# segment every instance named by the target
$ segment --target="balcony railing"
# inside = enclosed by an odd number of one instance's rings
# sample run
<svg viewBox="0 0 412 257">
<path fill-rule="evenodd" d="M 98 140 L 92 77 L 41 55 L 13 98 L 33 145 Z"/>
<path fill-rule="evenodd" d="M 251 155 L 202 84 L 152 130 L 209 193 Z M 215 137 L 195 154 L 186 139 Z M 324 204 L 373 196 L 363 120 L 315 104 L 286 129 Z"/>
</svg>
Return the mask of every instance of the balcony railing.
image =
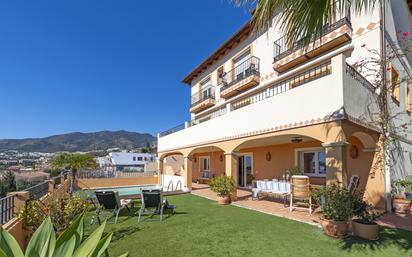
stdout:
<svg viewBox="0 0 412 257">
<path fill-rule="evenodd" d="M 254 56 L 253 56 L 241 63 L 235 67 L 230 71 L 222 75 L 222 81 L 220 91 L 221 92 L 229 88 L 233 85 L 253 75 L 260 75 L 260 59 Z"/>
<path fill-rule="evenodd" d="M 211 99 L 215 100 L 215 87 L 211 85 L 210 85 L 205 88 L 204 88 L 199 92 L 196 93 L 191 96 L 191 107 L 193 107 L 206 100 Z"/>
<path fill-rule="evenodd" d="M 261 90 L 256 93 L 235 102 L 231 106 L 233 111 L 244 107 L 264 100 L 287 91 L 291 89 L 312 81 L 323 77 L 327 75 L 331 74 L 331 62 L 327 62 L 319 65 L 310 69 L 304 71 L 292 77 L 288 78 L 269 87 Z"/>
<path fill-rule="evenodd" d="M 347 63 L 345 69 L 346 73 L 359 82 L 365 87 L 369 90 L 373 92 L 375 91 L 375 87 L 370 81 L 357 71 L 354 67 Z"/>
<path fill-rule="evenodd" d="M 185 125 L 187 124 L 183 123 L 179 125 L 167 130 L 160 133 L 159 132 L 159 137 L 163 137 L 165 136 L 179 131 L 185 129 Z"/>
<path fill-rule="evenodd" d="M 275 62 L 285 57 L 299 49 L 305 47 L 305 42 L 309 42 L 304 38 L 303 38 L 295 42 L 290 44 L 287 39 L 287 34 L 274 41 L 274 62 Z M 328 23 L 323 26 L 321 32 L 317 35 L 312 36 L 309 41 L 311 43 L 332 31 L 346 24 L 351 26 L 350 19 L 349 15 L 340 15 L 337 17 L 337 21 L 331 24 Z"/>
<path fill-rule="evenodd" d="M 26 189 L 29 193 L 30 199 L 37 200 L 48 194 L 49 190 L 49 185 L 48 181 L 46 181 L 41 183 Z"/>
<path fill-rule="evenodd" d="M 0 225 L 2 225 L 6 223 L 10 220 L 15 216 L 14 203 L 15 205 L 15 195 L 11 195 L 0 199 Z"/>
</svg>

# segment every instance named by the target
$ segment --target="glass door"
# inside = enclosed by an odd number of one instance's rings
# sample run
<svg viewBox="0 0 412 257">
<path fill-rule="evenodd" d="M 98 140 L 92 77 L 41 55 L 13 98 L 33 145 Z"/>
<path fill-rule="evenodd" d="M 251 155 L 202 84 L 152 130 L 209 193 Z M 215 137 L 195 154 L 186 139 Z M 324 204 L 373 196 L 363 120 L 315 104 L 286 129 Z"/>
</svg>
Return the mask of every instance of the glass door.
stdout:
<svg viewBox="0 0 412 257">
<path fill-rule="evenodd" d="M 238 157 L 238 186 L 241 187 L 247 187 L 252 186 L 253 177 L 252 174 L 252 164 L 253 160 L 252 155 L 248 154 L 247 155 L 243 155 Z"/>
</svg>

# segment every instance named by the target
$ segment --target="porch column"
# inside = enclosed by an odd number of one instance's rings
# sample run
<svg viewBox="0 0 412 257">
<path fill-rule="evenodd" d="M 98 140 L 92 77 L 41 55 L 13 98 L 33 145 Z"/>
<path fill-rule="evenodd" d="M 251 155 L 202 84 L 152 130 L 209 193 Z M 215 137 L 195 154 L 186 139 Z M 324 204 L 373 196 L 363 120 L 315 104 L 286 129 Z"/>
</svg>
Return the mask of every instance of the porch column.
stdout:
<svg viewBox="0 0 412 257">
<path fill-rule="evenodd" d="M 232 192 L 232 201 L 237 201 L 237 190 L 238 180 L 237 161 L 237 156 L 235 153 L 231 152 L 229 153 L 225 153 L 225 172 L 226 176 L 231 176 L 234 178 L 235 182 L 235 187 L 233 191 Z"/>
<path fill-rule="evenodd" d="M 190 156 L 185 156 L 184 159 L 184 182 L 186 187 L 190 190 L 192 189 L 192 169 L 193 163 L 192 158 L 194 157 Z"/>
<path fill-rule="evenodd" d="M 163 180 L 162 182 L 162 177 L 164 170 L 163 171 L 164 167 L 164 159 L 159 158 L 157 162 L 158 179 L 158 184 L 162 184 Z"/>
<path fill-rule="evenodd" d="M 347 157 L 346 146 L 349 144 L 346 142 L 329 142 L 321 144 L 325 148 L 326 156 L 326 185 L 333 184 L 337 184 L 343 187 L 347 187 L 347 160 L 346 155 Z"/>
</svg>

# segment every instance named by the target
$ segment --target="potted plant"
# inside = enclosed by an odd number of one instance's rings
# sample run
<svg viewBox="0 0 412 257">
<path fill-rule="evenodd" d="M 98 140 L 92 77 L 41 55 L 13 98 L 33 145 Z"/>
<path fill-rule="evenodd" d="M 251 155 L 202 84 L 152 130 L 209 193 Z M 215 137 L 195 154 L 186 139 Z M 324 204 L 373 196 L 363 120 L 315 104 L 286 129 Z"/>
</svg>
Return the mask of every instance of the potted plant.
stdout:
<svg viewBox="0 0 412 257">
<path fill-rule="evenodd" d="M 290 181 L 291 177 L 295 175 L 302 175 L 303 173 L 299 167 L 297 166 L 290 168 L 285 172 L 286 180 Z"/>
<path fill-rule="evenodd" d="M 392 198 L 392 206 L 396 214 L 397 213 L 409 213 L 410 210 L 412 205 L 412 201 L 411 200 L 406 198 L 405 195 L 408 195 L 409 198 L 410 196 L 411 181 L 402 179 L 404 180 L 398 180 L 394 183 L 395 193 L 393 197 Z M 406 194 L 407 189 L 409 189 L 407 193 Z"/>
<path fill-rule="evenodd" d="M 255 178 L 254 177 L 253 175 L 248 173 L 247 176 L 247 185 L 249 185 L 249 189 L 250 188 L 254 187 L 252 186 Z"/>
<path fill-rule="evenodd" d="M 347 236 L 348 224 L 348 219 L 352 216 L 353 210 L 353 196 L 346 189 L 333 184 L 327 186 L 322 189 L 320 194 L 314 194 L 313 197 L 315 197 L 315 201 L 322 204 L 323 216 L 321 219 L 321 225 L 323 229 L 325 234 L 334 238 L 343 238 Z"/>
<path fill-rule="evenodd" d="M 216 193 L 217 195 L 217 199 L 218 203 L 224 205 L 224 204 L 228 204 L 230 203 L 230 199 L 231 193 L 234 189 L 235 187 L 235 182 L 232 176 L 221 175 L 223 176 L 218 176 L 211 179 L 208 183 L 212 191 Z"/>
<path fill-rule="evenodd" d="M 379 227 L 375 220 L 379 215 L 373 210 L 372 206 L 363 200 L 361 195 L 358 194 L 354 196 L 353 213 L 355 217 L 352 221 L 352 228 L 354 235 L 364 239 L 371 240 L 377 240 L 379 233 Z"/>
</svg>

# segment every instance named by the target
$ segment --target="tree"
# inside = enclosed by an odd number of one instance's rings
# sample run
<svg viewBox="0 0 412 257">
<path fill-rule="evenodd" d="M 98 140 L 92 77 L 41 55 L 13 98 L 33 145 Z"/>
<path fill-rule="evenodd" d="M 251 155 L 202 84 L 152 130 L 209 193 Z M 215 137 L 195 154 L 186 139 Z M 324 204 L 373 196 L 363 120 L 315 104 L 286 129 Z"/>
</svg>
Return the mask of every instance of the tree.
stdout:
<svg viewBox="0 0 412 257">
<path fill-rule="evenodd" d="M 51 163 L 51 167 L 55 169 L 69 169 L 71 172 L 73 180 L 72 181 L 72 188 L 73 190 L 73 185 L 75 185 L 76 176 L 78 171 L 85 169 L 96 169 L 97 167 L 97 163 L 94 158 L 90 154 L 70 153 L 63 153 L 59 155 L 58 155 L 53 158 Z"/>
<path fill-rule="evenodd" d="M 153 150 L 149 142 L 147 142 L 145 147 L 141 149 L 143 150 L 141 150 L 142 152 L 143 153 L 152 153 L 153 151 Z"/>
<path fill-rule="evenodd" d="M 370 10 L 374 7 L 378 0 L 295 0 L 258 0 L 253 14 L 252 21 L 254 25 L 254 30 L 259 30 L 264 29 L 271 24 L 273 17 L 280 26 L 282 31 L 288 35 L 287 40 L 289 44 L 303 39 L 309 45 L 312 36 L 321 34 L 325 21 L 330 21 L 350 10 L 359 13 Z M 252 7 L 257 0 L 232 0 L 238 6 L 243 5 Z"/>
<path fill-rule="evenodd" d="M 11 171 L 7 171 L 3 176 L 3 177 L 0 181 L 0 197 L 3 197 L 7 195 L 7 193 L 11 192 L 16 191 L 16 182 L 14 173 Z"/>
</svg>

